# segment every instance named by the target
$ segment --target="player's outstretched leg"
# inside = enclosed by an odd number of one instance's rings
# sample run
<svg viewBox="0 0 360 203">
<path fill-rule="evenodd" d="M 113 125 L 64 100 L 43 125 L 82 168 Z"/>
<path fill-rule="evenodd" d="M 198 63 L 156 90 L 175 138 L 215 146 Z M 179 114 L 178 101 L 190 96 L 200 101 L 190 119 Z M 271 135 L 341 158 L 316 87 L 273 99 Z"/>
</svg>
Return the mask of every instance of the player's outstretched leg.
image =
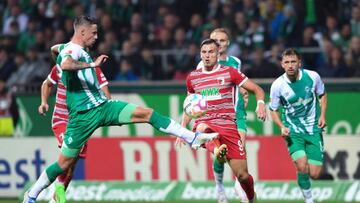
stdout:
<svg viewBox="0 0 360 203">
<path fill-rule="evenodd" d="M 171 134 L 181 138 L 185 140 L 191 147 L 196 149 L 200 147 L 201 145 L 218 137 L 218 133 L 205 133 L 197 132 L 195 133 L 183 127 L 178 123 L 167 117 L 163 116 L 158 113 L 154 111 L 153 111 L 149 120 L 149 123 L 157 129 L 163 132 Z"/>
</svg>

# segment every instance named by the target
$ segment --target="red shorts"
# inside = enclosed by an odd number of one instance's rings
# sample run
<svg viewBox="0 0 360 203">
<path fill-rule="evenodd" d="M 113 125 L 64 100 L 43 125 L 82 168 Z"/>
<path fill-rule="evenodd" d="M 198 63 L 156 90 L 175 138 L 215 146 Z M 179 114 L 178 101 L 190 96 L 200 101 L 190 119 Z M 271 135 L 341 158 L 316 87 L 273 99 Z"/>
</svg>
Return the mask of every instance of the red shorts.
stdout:
<svg viewBox="0 0 360 203">
<path fill-rule="evenodd" d="M 66 124 L 59 124 L 55 126 L 53 126 L 52 130 L 58 141 L 58 147 L 61 148 L 63 141 L 64 134 L 66 130 Z M 79 154 L 79 158 L 85 159 L 86 157 L 87 147 L 87 143 L 85 143 L 85 144 L 82 148 Z"/>
<path fill-rule="evenodd" d="M 226 127 L 215 124 L 208 121 L 202 121 L 200 122 L 195 124 L 194 129 L 201 123 L 207 124 L 208 128 L 204 131 L 208 133 L 215 132 L 219 133 L 219 137 L 215 140 L 212 142 L 207 143 L 205 146 L 209 151 L 214 152 L 214 147 L 220 144 L 226 144 L 228 148 L 228 151 L 226 157 L 229 159 L 240 159 L 245 160 L 246 158 L 246 151 L 240 140 L 240 137 L 235 123 L 234 122 L 234 126 L 229 127 L 229 126 Z"/>
</svg>

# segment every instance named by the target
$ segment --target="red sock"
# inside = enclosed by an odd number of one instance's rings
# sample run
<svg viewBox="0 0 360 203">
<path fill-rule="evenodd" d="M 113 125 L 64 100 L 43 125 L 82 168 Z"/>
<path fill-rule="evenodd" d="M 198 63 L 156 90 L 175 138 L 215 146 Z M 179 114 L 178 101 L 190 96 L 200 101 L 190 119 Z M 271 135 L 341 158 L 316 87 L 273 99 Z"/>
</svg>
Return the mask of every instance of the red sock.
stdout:
<svg viewBox="0 0 360 203">
<path fill-rule="evenodd" d="M 67 174 L 65 173 L 63 173 L 59 175 L 58 178 L 57 177 L 59 183 L 61 183 L 65 184 L 66 178 L 67 178 Z"/>
<path fill-rule="evenodd" d="M 253 200 L 254 196 L 254 183 L 253 178 L 249 173 L 248 179 L 246 180 L 244 180 L 240 182 L 241 186 L 245 192 L 249 200 Z"/>
<path fill-rule="evenodd" d="M 69 184 L 72 179 L 72 175 L 68 175 L 70 176 L 66 176 L 64 183 L 65 190 L 65 192 Z"/>
</svg>

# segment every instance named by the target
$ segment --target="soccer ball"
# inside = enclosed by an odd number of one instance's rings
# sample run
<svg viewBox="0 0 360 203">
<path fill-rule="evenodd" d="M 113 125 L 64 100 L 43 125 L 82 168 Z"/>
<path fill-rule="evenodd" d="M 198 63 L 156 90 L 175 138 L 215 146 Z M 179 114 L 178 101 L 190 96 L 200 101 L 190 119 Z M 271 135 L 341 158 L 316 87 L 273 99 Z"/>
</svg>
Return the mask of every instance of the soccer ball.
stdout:
<svg viewBox="0 0 360 203">
<path fill-rule="evenodd" d="M 194 118 L 198 118 L 204 115 L 206 115 L 205 114 L 207 110 L 207 102 L 204 96 L 203 96 L 199 94 L 189 94 L 185 99 L 183 105 L 183 109 L 184 111 L 189 117 Z"/>
</svg>

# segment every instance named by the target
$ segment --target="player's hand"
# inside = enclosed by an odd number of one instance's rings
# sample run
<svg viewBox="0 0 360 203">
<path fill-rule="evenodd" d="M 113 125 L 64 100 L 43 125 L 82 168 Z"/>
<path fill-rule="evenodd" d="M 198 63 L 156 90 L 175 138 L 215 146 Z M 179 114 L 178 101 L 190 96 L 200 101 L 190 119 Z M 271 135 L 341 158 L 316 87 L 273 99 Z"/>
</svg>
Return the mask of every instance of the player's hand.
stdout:
<svg viewBox="0 0 360 203">
<path fill-rule="evenodd" d="M 181 148 L 182 146 L 188 144 L 185 142 L 186 141 L 181 138 L 177 138 L 175 142 L 175 147 Z"/>
<path fill-rule="evenodd" d="M 49 107 L 50 106 L 46 103 L 42 103 L 38 108 L 38 110 L 39 114 L 45 116 L 47 111 L 48 111 Z"/>
<path fill-rule="evenodd" d="M 326 121 L 324 117 L 320 116 L 318 123 L 318 127 L 322 129 L 322 128 L 326 127 Z"/>
<path fill-rule="evenodd" d="M 260 120 L 265 121 L 266 119 L 266 111 L 265 104 L 261 103 L 258 103 L 256 109 L 256 111 L 255 111 L 257 115 L 257 116 Z"/>
<path fill-rule="evenodd" d="M 282 127 L 281 130 L 281 135 L 285 138 L 289 136 L 290 134 L 290 129 L 285 127 Z"/>
<path fill-rule="evenodd" d="M 104 63 L 106 62 L 109 57 L 106 55 L 101 55 L 95 60 L 94 64 L 95 62 L 95 66 L 100 66 Z"/>
</svg>

